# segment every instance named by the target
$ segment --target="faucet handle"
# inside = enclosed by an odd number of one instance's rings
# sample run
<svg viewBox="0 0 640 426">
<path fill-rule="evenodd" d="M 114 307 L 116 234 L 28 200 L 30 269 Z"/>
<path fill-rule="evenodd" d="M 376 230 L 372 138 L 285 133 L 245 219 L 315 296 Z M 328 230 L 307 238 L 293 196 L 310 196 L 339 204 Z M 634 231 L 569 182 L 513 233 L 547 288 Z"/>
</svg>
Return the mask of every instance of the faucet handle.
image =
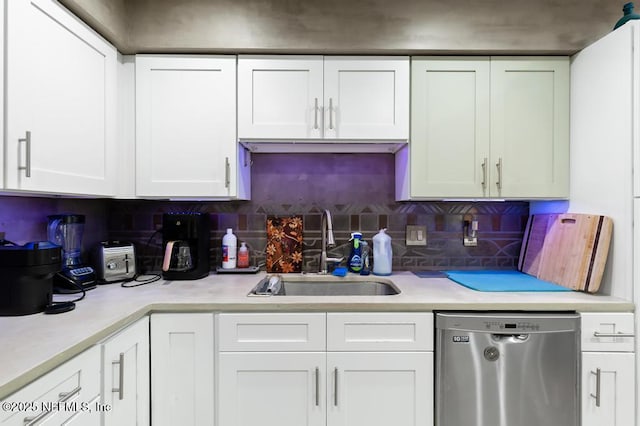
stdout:
<svg viewBox="0 0 640 426">
<path fill-rule="evenodd" d="M 338 263 L 343 261 L 344 259 L 344 257 L 336 258 L 327 257 L 326 260 L 326 262 L 336 262 Z"/>
</svg>

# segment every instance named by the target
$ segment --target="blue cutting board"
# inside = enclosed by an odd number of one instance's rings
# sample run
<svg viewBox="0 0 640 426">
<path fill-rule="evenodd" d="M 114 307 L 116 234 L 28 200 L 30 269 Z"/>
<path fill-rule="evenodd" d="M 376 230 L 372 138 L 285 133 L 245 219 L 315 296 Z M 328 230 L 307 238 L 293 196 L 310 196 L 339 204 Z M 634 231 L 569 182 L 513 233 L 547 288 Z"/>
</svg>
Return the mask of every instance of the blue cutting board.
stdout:
<svg viewBox="0 0 640 426">
<path fill-rule="evenodd" d="M 489 292 L 559 292 L 572 291 L 571 289 L 546 281 L 541 280 L 527 274 L 518 271 L 506 270 L 475 270 L 471 271 L 446 271 L 448 278 L 461 285 L 475 290 Z"/>
</svg>

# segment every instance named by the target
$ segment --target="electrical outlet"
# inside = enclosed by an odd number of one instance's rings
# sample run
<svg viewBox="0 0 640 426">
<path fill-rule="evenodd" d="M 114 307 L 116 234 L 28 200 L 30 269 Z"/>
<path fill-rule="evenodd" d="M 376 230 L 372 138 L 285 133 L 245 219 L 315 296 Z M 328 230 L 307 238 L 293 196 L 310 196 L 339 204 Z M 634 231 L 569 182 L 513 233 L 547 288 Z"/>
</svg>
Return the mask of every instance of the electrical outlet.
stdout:
<svg viewBox="0 0 640 426">
<path fill-rule="evenodd" d="M 406 246 L 427 246 L 427 237 L 426 226 L 412 225 L 406 225 Z"/>
<path fill-rule="evenodd" d="M 478 230 L 478 220 L 465 220 L 463 223 L 463 245 L 469 247 L 473 247 L 477 246 L 478 242 L 477 232 Z"/>
</svg>

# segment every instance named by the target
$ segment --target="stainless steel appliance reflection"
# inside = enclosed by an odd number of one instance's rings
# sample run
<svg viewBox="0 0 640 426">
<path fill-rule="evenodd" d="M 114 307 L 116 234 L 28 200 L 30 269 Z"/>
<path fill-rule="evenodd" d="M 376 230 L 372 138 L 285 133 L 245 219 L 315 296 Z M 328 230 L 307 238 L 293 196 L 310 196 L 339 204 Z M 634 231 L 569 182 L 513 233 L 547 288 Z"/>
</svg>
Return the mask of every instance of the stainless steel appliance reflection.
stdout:
<svg viewBox="0 0 640 426">
<path fill-rule="evenodd" d="M 436 426 L 579 426 L 579 360 L 580 348 L 579 332 L 580 316 L 574 313 L 534 313 L 530 314 L 514 313 L 437 313 L 436 321 Z"/>
</svg>

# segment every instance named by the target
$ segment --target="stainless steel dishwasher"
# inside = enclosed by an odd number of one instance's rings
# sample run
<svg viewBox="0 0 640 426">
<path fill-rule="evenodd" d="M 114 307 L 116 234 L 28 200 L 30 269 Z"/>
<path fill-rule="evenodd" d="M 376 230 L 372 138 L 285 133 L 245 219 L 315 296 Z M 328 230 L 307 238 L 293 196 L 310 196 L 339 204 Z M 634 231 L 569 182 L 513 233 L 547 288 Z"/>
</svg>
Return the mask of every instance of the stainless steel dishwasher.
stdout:
<svg viewBox="0 0 640 426">
<path fill-rule="evenodd" d="M 578 426 L 580 418 L 579 373 L 580 335 L 579 331 L 580 317 L 574 313 L 450 313 L 436 313 L 436 373 L 435 406 L 436 426 Z"/>
</svg>

